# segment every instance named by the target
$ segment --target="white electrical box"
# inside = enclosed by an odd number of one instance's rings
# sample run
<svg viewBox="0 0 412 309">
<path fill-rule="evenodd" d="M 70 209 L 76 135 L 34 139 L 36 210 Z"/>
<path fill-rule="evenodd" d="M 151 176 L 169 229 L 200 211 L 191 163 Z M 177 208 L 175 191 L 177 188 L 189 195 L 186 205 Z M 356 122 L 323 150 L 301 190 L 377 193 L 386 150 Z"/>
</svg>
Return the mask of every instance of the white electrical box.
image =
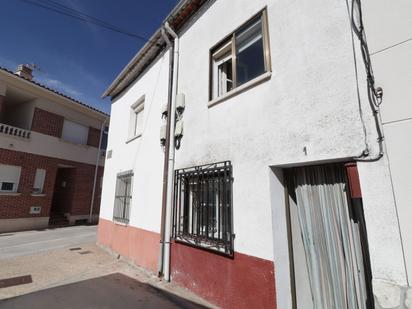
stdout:
<svg viewBox="0 0 412 309">
<path fill-rule="evenodd" d="M 166 124 L 163 124 L 160 129 L 160 140 L 162 144 L 164 144 L 166 140 L 166 132 L 167 134 L 166 130 L 167 132 Z"/>
<path fill-rule="evenodd" d="M 31 209 L 30 210 L 29 213 L 32 214 L 40 214 L 41 212 L 41 206 L 33 206 L 29 208 Z"/>
<path fill-rule="evenodd" d="M 176 110 L 178 113 L 182 113 L 184 111 L 185 107 L 185 95 L 182 93 L 178 93 L 176 96 Z"/>
<path fill-rule="evenodd" d="M 183 120 L 180 120 L 176 122 L 175 129 L 175 137 L 182 137 L 183 135 Z"/>
</svg>

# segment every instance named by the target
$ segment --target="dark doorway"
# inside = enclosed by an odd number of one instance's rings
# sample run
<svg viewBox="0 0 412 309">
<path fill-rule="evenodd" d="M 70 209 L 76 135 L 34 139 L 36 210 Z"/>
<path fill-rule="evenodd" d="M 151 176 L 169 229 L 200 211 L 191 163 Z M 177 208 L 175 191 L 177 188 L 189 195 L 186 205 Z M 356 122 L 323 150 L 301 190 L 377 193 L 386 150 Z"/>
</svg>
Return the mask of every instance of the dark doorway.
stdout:
<svg viewBox="0 0 412 309">
<path fill-rule="evenodd" d="M 287 211 L 289 218 L 288 232 L 290 244 L 292 282 L 293 299 L 295 308 L 307 308 L 368 309 L 374 307 L 371 286 L 371 275 L 367 239 L 359 181 L 355 165 L 330 164 L 326 165 L 293 168 L 286 171 L 288 196 Z"/>
<path fill-rule="evenodd" d="M 71 167 L 60 167 L 57 171 L 51 208 L 49 225 L 60 226 L 68 225 L 69 222 L 64 214 L 70 213 L 72 205 L 74 194 L 75 183 L 76 169 Z"/>
</svg>

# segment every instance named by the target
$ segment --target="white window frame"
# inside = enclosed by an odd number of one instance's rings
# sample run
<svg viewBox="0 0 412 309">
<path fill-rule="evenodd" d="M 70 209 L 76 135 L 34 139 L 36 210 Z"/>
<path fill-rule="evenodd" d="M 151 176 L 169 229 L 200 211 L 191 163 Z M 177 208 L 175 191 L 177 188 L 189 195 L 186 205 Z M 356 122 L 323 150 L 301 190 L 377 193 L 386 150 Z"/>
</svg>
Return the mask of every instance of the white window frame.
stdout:
<svg viewBox="0 0 412 309">
<path fill-rule="evenodd" d="M 44 169 L 37 168 L 36 170 L 35 177 L 33 185 L 33 194 L 43 194 L 44 192 L 44 187 L 47 171 Z"/>
<path fill-rule="evenodd" d="M 129 142 L 141 136 L 143 132 L 144 122 L 144 107 L 145 97 L 144 95 L 138 99 L 131 107 L 130 113 L 129 130 L 128 138 L 127 142 Z M 138 118 L 141 117 L 140 119 Z"/>
<path fill-rule="evenodd" d="M 0 164 L 0 173 L 3 175 L 0 175 L 0 193 L 17 193 L 18 191 L 19 184 L 21 175 L 21 166 L 10 165 L 4 164 Z M 2 190 L 3 183 L 13 183 L 13 187 L 12 190 Z M 8 168 L 8 173 L 4 171 L 1 171 L 2 168 L 7 170 Z M 11 170 L 14 169 L 14 171 Z"/>
</svg>

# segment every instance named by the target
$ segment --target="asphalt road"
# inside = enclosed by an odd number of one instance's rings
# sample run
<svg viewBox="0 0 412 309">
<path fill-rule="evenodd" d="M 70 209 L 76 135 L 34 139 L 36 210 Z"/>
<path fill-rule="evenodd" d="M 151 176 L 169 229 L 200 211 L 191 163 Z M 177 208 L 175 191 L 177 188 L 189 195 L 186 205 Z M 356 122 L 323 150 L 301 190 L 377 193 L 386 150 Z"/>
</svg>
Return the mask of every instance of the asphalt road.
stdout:
<svg viewBox="0 0 412 309">
<path fill-rule="evenodd" d="M 147 309 L 191 308 L 196 309 L 205 307 L 150 285 L 138 281 L 132 278 L 119 273 L 115 273 L 106 276 L 82 281 L 75 283 L 56 287 L 0 301 L 0 309 L 20 309 L 24 308 L 37 309 L 51 308 L 68 309 L 119 309 L 134 309 L 138 308 Z"/>
<path fill-rule="evenodd" d="M 33 254 L 66 247 L 77 246 L 83 244 L 95 243 L 96 241 L 97 226 L 74 226 L 70 227 L 29 231 L 10 233 L 6 233 L 0 234 L 0 260 Z"/>
</svg>

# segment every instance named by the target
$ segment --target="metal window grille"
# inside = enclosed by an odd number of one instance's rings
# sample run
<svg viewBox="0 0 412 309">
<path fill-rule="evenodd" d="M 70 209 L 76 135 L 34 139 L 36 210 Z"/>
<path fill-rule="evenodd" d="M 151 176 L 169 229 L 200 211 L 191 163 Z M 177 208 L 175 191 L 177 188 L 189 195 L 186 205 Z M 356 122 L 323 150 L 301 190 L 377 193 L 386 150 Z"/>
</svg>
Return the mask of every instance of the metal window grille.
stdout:
<svg viewBox="0 0 412 309">
<path fill-rule="evenodd" d="M 232 256 L 233 252 L 232 209 L 232 167 L 229 161 L 177 170 L 175 172 L 173 219 L 173 236 L 177 241 L 181 241 L 208 249 L 217 251 Z"/>
<path fill-rule="evenodd" d="M 128 223 L 130 214 L 130 208 L 132 197 L 132 187 L 133 171 L 128 171 L 117 175 L 116 187 L 115 196 L 115 202 L 114 206 L 113 219 L 116 221 L 124 223 Z"/>
</svg>

